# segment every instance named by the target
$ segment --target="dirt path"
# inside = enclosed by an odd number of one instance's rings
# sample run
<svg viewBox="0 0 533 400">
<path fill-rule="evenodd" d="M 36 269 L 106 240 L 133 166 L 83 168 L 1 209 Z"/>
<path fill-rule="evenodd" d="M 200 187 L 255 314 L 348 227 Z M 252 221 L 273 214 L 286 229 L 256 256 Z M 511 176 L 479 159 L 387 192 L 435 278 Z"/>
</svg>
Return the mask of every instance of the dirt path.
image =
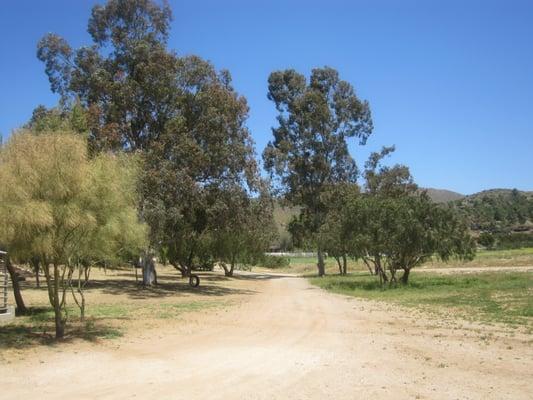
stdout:
<svg viewBox="0 0 533 400">
<path fill-rule="evenodd" d="M 533 350 L 526 337 L 494 331 L 498 339 L 483 341 L 475 330 L 444 322 L 445 327 L 426 317 L 412 313 L 401 317 L 387 306 L 330 294 L 312 287 L 302 278 L 274 276 L 257 276 L 259 292 L 240 305 L 227 310 L 192 316 L 187 323 L 149 331 L 139 336 L 127 336 L 109 344 L 57 347 L 21 361 L 0 365 L 0 398 L 5 399 L 194 399 L 509 399 L 530 399 L 533 392 Z"/>
</svg>

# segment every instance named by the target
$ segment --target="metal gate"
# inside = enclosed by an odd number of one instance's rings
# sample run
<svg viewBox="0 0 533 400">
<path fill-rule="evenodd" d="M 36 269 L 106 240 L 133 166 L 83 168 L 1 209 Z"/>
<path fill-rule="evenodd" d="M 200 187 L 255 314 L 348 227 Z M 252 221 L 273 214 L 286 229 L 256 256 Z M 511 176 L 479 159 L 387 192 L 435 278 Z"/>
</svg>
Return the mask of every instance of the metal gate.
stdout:
<svg viewBox="0 0 533 400">
<path fill-rule="evenodd" d="M 6 313 L 8 310 L 7 304 L 8 292 L 8 274 L 6 262 L 7 262 L 7 253 L 0 250 L 0 313 Z"/>
</svg>

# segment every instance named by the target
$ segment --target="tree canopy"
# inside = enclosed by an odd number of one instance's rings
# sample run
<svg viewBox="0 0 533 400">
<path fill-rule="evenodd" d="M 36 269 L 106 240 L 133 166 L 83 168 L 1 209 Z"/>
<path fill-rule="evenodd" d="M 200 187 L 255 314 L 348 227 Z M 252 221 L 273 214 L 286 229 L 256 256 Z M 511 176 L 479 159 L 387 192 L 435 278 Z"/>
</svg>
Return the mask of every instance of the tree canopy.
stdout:
<svg viewBox="0 0 533 400">
<path fill-rule="evenodd" d="M 29 131 L 22 131 L 12 135 L 0 151 L 0 179 L 9 189 L 0 192 L 0 242 L 6 245 L 12 257 L 20 260 L 37 259 L 42 266 L 46 278 L 50 301 L 56 315 L 56 336 L 61 337 L 64 332 L 66 297 L 69 281 L 73 268 L 83 266 L 87 268 L 98 262 L 128 261 L 147 245 L 147 227 L 138 221 L 137 212 L 138 199 L 134 196 L 138 172 L 137 164 L 129 157 L 103 155 L 90 160 L 87 155 L 86 140 L 79 135 L 68 132 L 42 132 L 37 135 Z"/>
<path fill-rule="evenodd" d="M 197 57 L 188 57 L 180 60 L 180 66 L 177 78 L 181 93 L 176 108 L 181 111 L 166 126 L 164 131 L 147 152 L 143 188 L 143 213 L 152 229 L 152 242 L 165 249 L 170 263 L 185 275 L 189 274 L 195 262 L 202 262 L 197 258 L 203 253 L 208 258 L 213 258 L 212 248 L 206 244 L 212 237 L 211 230 L 227 231 L 245 208 L 240 208 L 239 199 L 243 199 L 259 189 L 259 179 L 252 138 L 245 123 L 248 113 L 247 101 L 231 87 L 231 77 L 227 71 L 217 72 L 211 64 Z"/>
<path fill-rule="evenodd" d="M 104 149 L 144 149 L 161 134 L 166 124 L 175 114 L 175 97 L 179 94 L 176 90 L 176 73 L 178 66 L 178 57 L 166 49 L 172 11 L 166 3 L 161 6 L 150 0 L 110 0 L 104 5 L 95 5 L 88 23 L 88 31 L 93 41 L 92 45 L 73 49 L 66 40 L 55 34 L 48 34 L 39 41 L 37 48 L 37 56 L 44 64 L 53 92 L 60 94 L 64 104 L 78 100 L 87 111 L 87 120 L 91 150 L 96 151 Z"/>
<path fill-rule="evenodd" d="M 323 222 L 328 207 L 321 199 L 324 192 L 329 187 L 339 183 L 350 182 L 355 183 L 358 175 L 356 163 L 349 153 L 347 139 L 358 138 L 361 145 L 365 143 L 373 128 L 370 110 L 368 103 L 358 98 L 351 84 L 340 79 L 338 72 L 330 67 L 313 69 L 308 82 L 305 77 L 294 70 L 276 71 L 271 74 L 268 81 L 268 98 L 273 101 L 278 112 L 278 126 L 272 129 L 275 140 L 268 143 L 263 155 L 266 170 L 271 174 L 287 199 L 294 205 L 302 206 L 302 210 L 299 220 L 310 234 L 316 233 Z M 325 272 L 320 245 L 318 244 L 319 261 L 318 266 L 320 276 Z"/>
<path fill-rule="evenodd" d="M 446 261 L 452 257 L 468 260 L 472 258 L 475 252 L 475 245 L 464 219 L 450 207 L 433 203 L 426 193 L 419 190 L 406 166 L 401 165 L 387 166 L 383 165 L 383 159 L 393 151 L 394 147 L 385 147 L 379 152 L 372 153 L 365 165 L 365 183 L 363 192 L 342 190 L 336 197 L 321 229 L 320 234 L 326 250 L 336 257 L 362 259 L 372 273 L 378 276 L 381 282 L 396 282 L 396 271 L 403 270 L 401 281 L 407 283 L 411 269 L 434 256 Z"/>
</svg>

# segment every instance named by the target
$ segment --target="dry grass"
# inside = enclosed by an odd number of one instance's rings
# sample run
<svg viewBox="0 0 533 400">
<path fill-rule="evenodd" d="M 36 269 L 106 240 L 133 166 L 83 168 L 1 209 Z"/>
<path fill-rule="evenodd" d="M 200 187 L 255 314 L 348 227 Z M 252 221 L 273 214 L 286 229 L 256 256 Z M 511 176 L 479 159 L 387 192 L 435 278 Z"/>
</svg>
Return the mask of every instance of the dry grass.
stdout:
<svg viewBox="0 0 533 400">
<path fill-rule="evenodd" d="M 90 341 L 121 336 L 125 331 L 138 330 L 163 324 L 171 324 L 181 318 L 183 314 L 202 312 L 207 309 L 227 307 L 254 293 L 253 287 L 254 283 L 243 278 L 227 278 L 218 273 L 201 273 L 201 286 L 193 289 L 176 271 L 169 267 L 158 266 L 158 285 L 152 288 L 143 288 L 140 282 L 136 282 L 134 270 L 94 270 L 91 275 L 91 280 L 86 290 L 86 321 L 82 323 L 79 318 L 79 310 L 69 294 L 67 298 L 67 308 L 69 315 L 69 321 L 66 332 L 66 340 L 82 339 Z M 0 348 L 21 348 L 41 344 L 54 344 L 54 331 L 53 314 L 48 300 L 46 288 L 43 284 L 37 289 L 34 278 L 28 278 L 22 284 L 22 291 L 25 303 L 30 309 L 30 315 L 17 317 L 14 322 L 0 327 Z M 9 302 L 14 305 L 12 297 Z"/>
</svg>

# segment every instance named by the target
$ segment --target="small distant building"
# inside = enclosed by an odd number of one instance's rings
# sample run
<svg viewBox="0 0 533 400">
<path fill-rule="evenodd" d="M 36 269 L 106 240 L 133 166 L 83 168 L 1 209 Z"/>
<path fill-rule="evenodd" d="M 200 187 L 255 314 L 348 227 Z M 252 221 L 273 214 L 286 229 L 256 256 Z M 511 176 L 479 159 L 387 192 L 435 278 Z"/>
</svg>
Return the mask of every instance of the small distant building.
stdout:
<svg viewBox="0 0 533 400">
<path fill-rule="evenodd" d="M 8 306 L 8 290 L 9 276 L 7 268 L 7 253 L 3 251 L 0 251 L 0 323 L 8 321 L 13 319 L 15 315 L 15 310 L 13 306 Z"/>
</svg>

